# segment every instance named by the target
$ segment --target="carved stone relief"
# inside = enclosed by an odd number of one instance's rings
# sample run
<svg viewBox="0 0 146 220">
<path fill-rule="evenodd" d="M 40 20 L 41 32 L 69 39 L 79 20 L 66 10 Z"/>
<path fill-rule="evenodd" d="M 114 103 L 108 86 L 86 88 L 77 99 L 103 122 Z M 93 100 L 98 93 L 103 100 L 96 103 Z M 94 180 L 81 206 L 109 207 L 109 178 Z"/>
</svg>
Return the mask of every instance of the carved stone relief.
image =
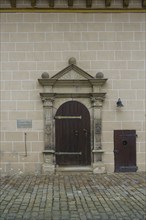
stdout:
<svg viewBox="0 0 146 220">
<path fill-rule="evenodd" d="M 54 98 L 46 99 L 44 97 L 43 101 L 44 107 L 44 138 L 45 146 L 45 150 L 52 150 L 54 148 L 53 139 L 53 116 L 52 114 L 53 110 L 53 106 Z"/>
<path fill-rule="evenodd" d="M 95 119 L 95 144 L 94 149 L 101 149 L 101 119 Z"/>
<path fill-rule="evenodd" d="M 74 79 L 78 80 L 82 79 L 86 79 L 81 75 L 80 75 L 76 72 L 73 70 L 71 70 L 71 71 L 61 77 L 60 80 L 65 79 L 71 79 L 69 80 Z"/>
</svg>

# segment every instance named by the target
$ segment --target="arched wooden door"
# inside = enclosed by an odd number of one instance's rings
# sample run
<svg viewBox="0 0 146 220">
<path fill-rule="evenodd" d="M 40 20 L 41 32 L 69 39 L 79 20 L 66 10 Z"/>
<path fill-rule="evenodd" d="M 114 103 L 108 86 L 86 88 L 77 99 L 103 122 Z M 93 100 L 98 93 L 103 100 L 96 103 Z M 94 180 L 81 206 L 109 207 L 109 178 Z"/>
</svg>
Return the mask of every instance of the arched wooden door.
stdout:
<svg viewBox="0 0 146 220">
<path fill-rule="evenodd" d="M 66 165 L 72 166 L 73 165 L 90 165 L 91 163 L 91 158 L 90 137 L 90 115 L 88 110 L 84 105 L 79 102 L 75 101 L 69 101 L 61 105 L 57 111 L 55 118 L 55 125 L 56 147 L 56 164 L 65 166 Z"/>
</svg>

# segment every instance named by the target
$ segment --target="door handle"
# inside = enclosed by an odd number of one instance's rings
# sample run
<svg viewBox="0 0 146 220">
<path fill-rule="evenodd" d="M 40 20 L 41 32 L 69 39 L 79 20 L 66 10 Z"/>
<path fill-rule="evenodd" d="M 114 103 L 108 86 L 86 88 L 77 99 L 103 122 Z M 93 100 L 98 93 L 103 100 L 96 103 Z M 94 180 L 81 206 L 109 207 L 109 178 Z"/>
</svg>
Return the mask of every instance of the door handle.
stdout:
<svg viewBox="0 0 146 220">
<path fill-rule="evenodd" d="M 74 130 L 75 137 L 76 136 L 78 136 L 78 130 Z"/>
<path fill-rule="evenodd" d="M 83 129 L 84 134 L 87 136 L 87 130 L 85 129 Z"/>
</svg>

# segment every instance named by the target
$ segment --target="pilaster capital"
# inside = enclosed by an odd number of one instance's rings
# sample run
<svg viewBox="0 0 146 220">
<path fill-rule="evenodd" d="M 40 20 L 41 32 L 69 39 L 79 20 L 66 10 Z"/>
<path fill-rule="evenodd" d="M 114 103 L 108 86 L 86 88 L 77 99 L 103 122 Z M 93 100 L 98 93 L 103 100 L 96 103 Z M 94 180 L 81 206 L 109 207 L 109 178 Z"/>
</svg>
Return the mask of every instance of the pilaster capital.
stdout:
<svg viewBox="0 0 146 220">
<path fill-rule="evenodd" d="M 90 98 L 92 106 L 93 107 L 102 107 L 104 99 L 104 97 L 92 97 Z"/>
<path fill-rule="evenodd" d="M 54 97 L 41 97 L 43 104 L 44 107 L 53 107 L 53 103 L 55 99 Z"/>
</svg>

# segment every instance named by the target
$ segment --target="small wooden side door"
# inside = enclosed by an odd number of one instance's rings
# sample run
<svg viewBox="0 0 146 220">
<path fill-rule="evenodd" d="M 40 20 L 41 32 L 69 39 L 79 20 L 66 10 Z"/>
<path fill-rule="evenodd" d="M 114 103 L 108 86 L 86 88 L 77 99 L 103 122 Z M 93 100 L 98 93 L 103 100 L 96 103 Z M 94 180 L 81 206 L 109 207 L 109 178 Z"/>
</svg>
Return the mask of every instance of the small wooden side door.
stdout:
<svg viewBox="0 0 146 220">
<path fill-rule="evenodd" d="M 137 170 L 136 161 L 136 130 L 115 130 L 114 133 L 114 156 L 115 168 L 115 172 L 134 172 Z"/>
<path fill-rule="evenodd" d="M 60 106 L 60 107 L 57 111 L 55 118 L 55 123 L 56 155 L 56 164 L 65 166 L 66 165 L 72 166 L 73 165 L 89 165 L 91 162 L 90 136 L 90 117 L 88 109 L 82 104 L 80 102 L 74 101 L 69 101 Z"/>
</svg>

